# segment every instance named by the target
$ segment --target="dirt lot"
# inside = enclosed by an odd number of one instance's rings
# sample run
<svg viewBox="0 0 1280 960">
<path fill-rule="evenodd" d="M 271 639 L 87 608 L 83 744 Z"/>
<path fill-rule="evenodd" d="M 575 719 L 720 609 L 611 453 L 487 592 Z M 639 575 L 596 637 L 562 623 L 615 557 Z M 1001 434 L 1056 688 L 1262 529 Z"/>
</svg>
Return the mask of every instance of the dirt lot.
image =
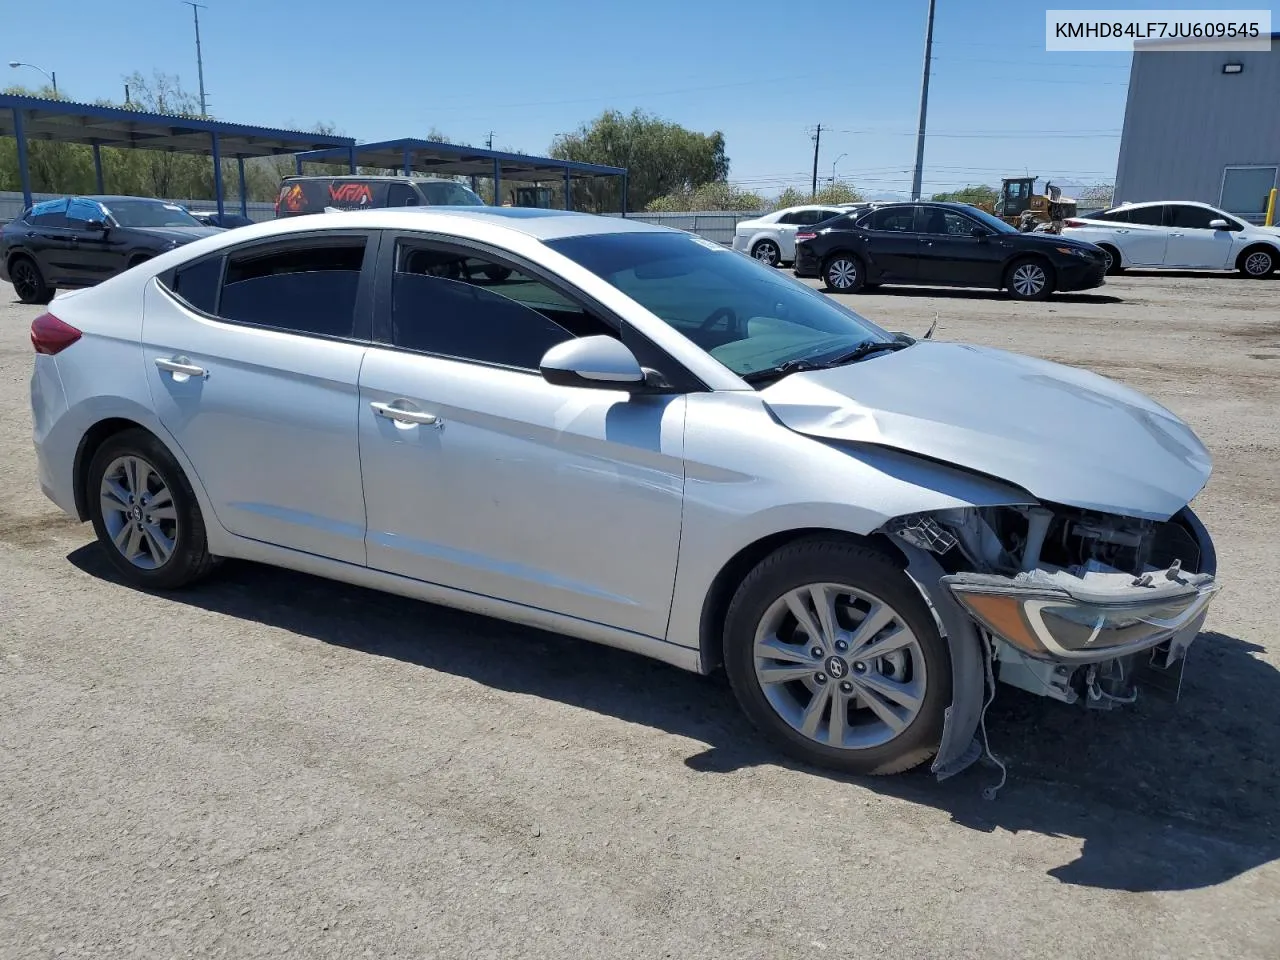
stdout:
<svg viewBox="0 0 1280 960">
<path fill-rule="evenodd" d="M 1280 951 L 1280 671 L 1279 521 L 1280 280 L 1125 275 L 1095 293 L 1021 306 L 987 293 L 903 291 L 851 298 L 855 308 L 890 328 L 921 334 L 938 314 L 938 337 L 996 345 L 1094 369 L 1150 393 L 1191 422 L 1216 456 L 1216 472 L 1198 505 L 1218 544 L 1225 589 L 1193 654 L 1181 705 L 1144 702 L 1128 713 L 1087 713 L 1004 689 L 989 720 L 992 748 L 1009 761 L 1010 783 L 995 802 L 979 797 L 995 772 L 982 766 L 940 786 L 923 773 L 890 780 L 854 781 L 789 767 L 751 736 L 721 680 L 699 678 L 619 652 L 272 569 L 230 563 L 212 583 L 176 597 L 147 596 L 114 583 L 84 528 L 62 517 L 36 490 L 27 397 L 31 308 L 0 304 L 0 490 L 0 727 L 0 957 L 249 956 L 355 957 L 762 957 L 818 956 L 1275 958 Z"/>
</svg>

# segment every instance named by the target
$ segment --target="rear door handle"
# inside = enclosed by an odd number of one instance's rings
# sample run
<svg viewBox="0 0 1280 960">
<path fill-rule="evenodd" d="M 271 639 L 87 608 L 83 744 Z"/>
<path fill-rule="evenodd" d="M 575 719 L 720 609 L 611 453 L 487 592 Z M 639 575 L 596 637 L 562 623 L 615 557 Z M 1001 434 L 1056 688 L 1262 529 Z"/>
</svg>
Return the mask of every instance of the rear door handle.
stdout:
<svg viewBox="0 0 1280 960">
<path fill-rule="evenodd" d="M 175 380 L 181 380 L 192 377 L 207 378 L 209 373 L 202 367 L 192 363 L 184 356 L 171 359 L 163 358 L 156 358 L 154 362 L 158 369 L 172 373 Z"/>
<path fill-rule="evenodd" d="M 375 415 L 401 423 L 417 425 L 438 426 L 442 423 L 437 416 L 430 413 L 397 407 L 392 404 L 374 401 L 369 404 Z"/>
</svg>

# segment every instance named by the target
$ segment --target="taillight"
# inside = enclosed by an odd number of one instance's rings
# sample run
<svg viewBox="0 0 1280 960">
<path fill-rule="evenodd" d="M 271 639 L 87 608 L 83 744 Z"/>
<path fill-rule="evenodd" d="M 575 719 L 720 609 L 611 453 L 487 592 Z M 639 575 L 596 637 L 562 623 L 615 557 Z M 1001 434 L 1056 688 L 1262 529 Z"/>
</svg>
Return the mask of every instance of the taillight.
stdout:
<svg viewBox="0 0 1280 960">
<path fill-rule="evenodd" d="M 796 242 L 809 240 L 813 239 L 817 236 L 816 232 L 798 232 L 795 237 Z"/>
<path fill-rule="evenodd" d="M 1064 226 L 1069 227 L 1082 227 L 1086 226 L 1084 221 L 1072 219 L 1064 220 Z"/>
<path fill-rule="evenodd" d="M 32 324 L 30 335 L 33 346 L 37 354 L 55 355 L 73 344 L 82 337 L 81 331 L 59 319 L 51 313 L 46 312 L 35 319 Z"/>
</svg>

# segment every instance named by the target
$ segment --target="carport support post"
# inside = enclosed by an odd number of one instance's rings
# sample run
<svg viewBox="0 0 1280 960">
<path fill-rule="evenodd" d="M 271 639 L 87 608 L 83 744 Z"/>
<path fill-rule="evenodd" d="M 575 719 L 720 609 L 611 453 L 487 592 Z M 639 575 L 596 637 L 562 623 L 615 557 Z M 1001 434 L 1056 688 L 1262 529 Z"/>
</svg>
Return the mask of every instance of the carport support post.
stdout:
<svg viewBox="0 0 1280 960">
<path fill-rule="evenodd" d="M 247 217 L 247 205 L 245 165 L 243 156 L 237 156 L 237 161 L 239 180 L 240 216 Z"/>
<path fill-rule="evenodd" d="M 20 183 L 23 196 L 24 209 L 32 205 L 32 200 L 25 133 L 24 118 L 21 109 L 16 108 L 12 110 L 13 115 Z"/>
<path fill-rule="evenodd" d="M 95 173 L 96 189 L 99 195 L 105 194 L 104 177 L 99 143 L 92 143 L 92 153 Z"/>
<path fill-rule="evenodd" d="M 621 180 L 622 185 L 621 208 L 622 217 L 625 218 L 628 211 L 628 202 L 629 178 L 627 173 L 623 173 Z"/>
<path fill-rule="evenodd" d="M 348 159 L 349 163 L 349 173 L 354 175 L 357 171 L 356 150 L 354 145 L 349 147 Z"/>
<path fill-rule="evenodd" d="M 572 210 L 571 199 L 571 171 L 566 167 L 564 174 L 564 206 L 565 210 Z"/>
<path fill-rule="evenodd" d="M 224 188 L 222 174 L 219 135 L 215 132 L 211 136 L 211 148 L 214 177 L 215 195 L 217 211 L 220 217 L 224 214 Z"/>
<path fill-rule="evenodd" d="M 500 160 L 495 158 L 493 162 L 494 198 L 494 206 L 502 206 L 501 197 L 501 167 Z"/>
<path fill-rule="evenodd" d="M 303 162 L 301 154 L 295 154 L 295 171 L 297 175 L 302 175 L 303 171 Z"/>
<path fill-rule="evenodd" d="M 406 177 L 410 176 L 412 171 L 411 166 L 410 149 L 406 146 L 403 152 L 403 172 Z"/>
</svg>

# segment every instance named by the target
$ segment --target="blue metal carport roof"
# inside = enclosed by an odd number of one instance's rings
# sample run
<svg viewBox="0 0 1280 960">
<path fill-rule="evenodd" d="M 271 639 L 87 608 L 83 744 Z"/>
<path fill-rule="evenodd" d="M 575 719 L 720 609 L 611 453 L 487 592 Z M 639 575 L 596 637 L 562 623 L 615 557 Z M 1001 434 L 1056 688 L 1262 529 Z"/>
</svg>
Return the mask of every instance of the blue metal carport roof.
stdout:
<svg viewBox="0 0 1280 960">
<path fill-rule="evenodd" d="M 0 94 L 0 136 L 16 137 L 20 177 L 25 205 L 32 203 L 26 144 L 31 139 L 85 144 L 93 147 L 98 193 L 105 193 L 99 150 L 102 146 L 150 149 L 212 156 L 218 212 L 225 212 L 220 160 L 224 156 L 239 160 L 242 214 L 245 200 L 243 159 L 251 157 L 282 155 L 314 150 L 341 151 L 350 169 L 354 170 L 353 138 L 230 123 L 205 118 L 149 113 L 130 109 L 11 94 Z"/>
<path fill-rule="evenodd" d="M 499 196 L 503 174 L 514 180 L 529 181 L 563 178 L 567 188 L 573 178 L 616 176 L 624 178 L 622 194 L 625 214 L 626 179 L 628 171 L 624 168 L 553 158 L 534 156 L 414 138 L 405 138 L 373 143 L 356 144 L 353 149 L 356 165 L 401 170 L 407 175 L 416 173 L 493 178 L 495 182 L 495 202 Z M 347 149 L 330 148 L 299 154 L 296 161 L 299 172 L 303 162 L 350 162 Z M 566 188 L 566 208 L 570 198 Z"/>
</svg>

